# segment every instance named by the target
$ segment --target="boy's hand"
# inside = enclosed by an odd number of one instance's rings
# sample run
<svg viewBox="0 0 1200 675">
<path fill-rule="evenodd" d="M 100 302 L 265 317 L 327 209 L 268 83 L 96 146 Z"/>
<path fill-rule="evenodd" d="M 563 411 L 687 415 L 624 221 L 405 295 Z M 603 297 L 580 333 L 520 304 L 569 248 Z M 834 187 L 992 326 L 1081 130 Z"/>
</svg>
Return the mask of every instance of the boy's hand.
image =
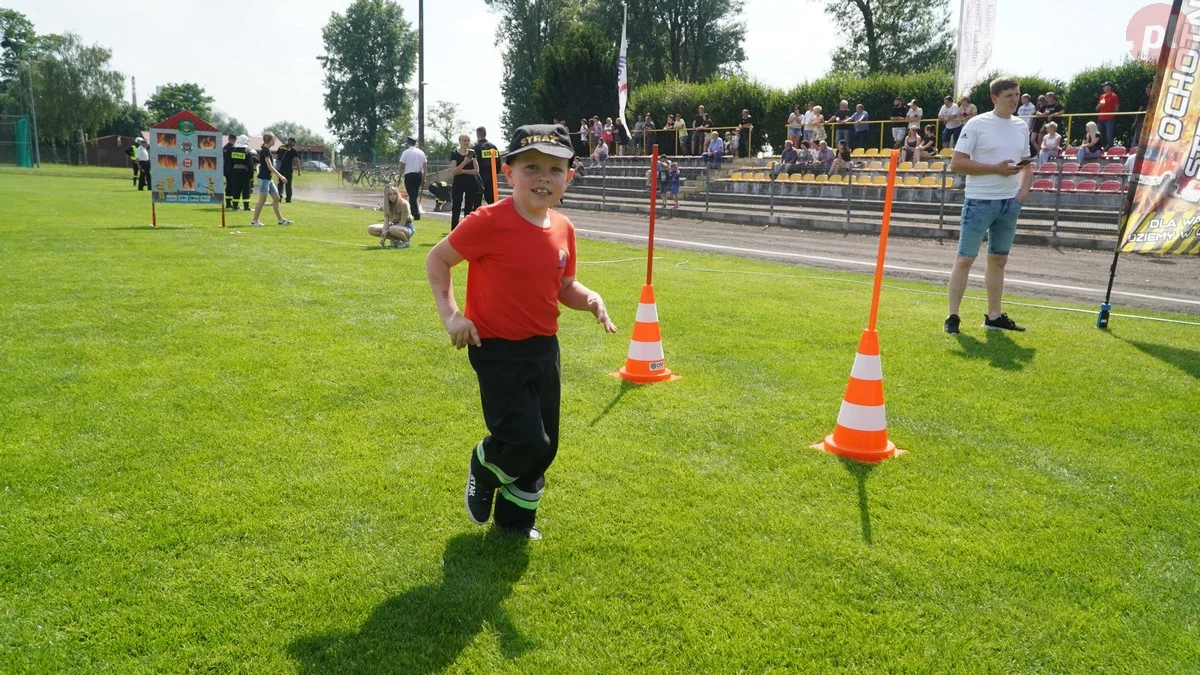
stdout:
<svg viewBox="0 0 1200 675">
<path fill-rule="evenodd" d="M 605 304 L 600 296 L 594 295 L 588 302 L 588 308 L 596 317 L 597 323 L 602 324 L 607 333 L 617 333 L 617 328 L 609 317 Z"/>
<path fill-rule="evenodd" d="M 465 317 L 461 312 L 456 312 L 445 324 L 446 331 L 450 335 L 451 343 L 458 349 L 465 348 L 468 344 L 472 344 L 478 347 L 482 345 L 476 328 L 473 322 Z"/>
</svg>

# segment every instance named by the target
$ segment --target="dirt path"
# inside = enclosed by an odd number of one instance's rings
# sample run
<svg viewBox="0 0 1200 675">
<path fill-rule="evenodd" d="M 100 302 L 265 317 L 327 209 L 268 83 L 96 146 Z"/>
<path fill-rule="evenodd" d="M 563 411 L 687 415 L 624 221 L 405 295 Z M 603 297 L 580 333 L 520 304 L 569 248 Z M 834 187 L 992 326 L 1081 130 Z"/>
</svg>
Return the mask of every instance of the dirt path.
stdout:
<svg viewBox="0 0 1200 675">
<path fill-rule="evenodd" d="M 729 224 L 674 218 L 656 222 L 656 246 L 665 250 L 707 251 L 819 268 L 868 272 L 874 268 L 879 238 L 872 236 Z M 1103 297 L 1113 254 L 1107 252 L 1025 246 L 1015 246 L 1008 268 L 1007 287 L 1010 292 L 1051 300 L 1063 300 L 1097 305 Z M 1200 314 L 1200 258 L 1122 255 L 1114 288 L 1114 308 L 1136 308 Z M 946 284 L 957 242 L 942 242 L 893 236 L 888 242 L 887 276 Z M 565 209 L 582 237 L 627 243 L 645 242 L 647 217 L 569 209 Z M 377 192 L 306 189 L 300 199 L 372 208 L 380 204 Z M 973 274 L 970 290 L 982 290 L 982 259 Z M 431 198 L 422 203 L 427 214 L 433 206 Z M 430 214 L 430 218 L 448 218 L 448 214 Z"/>
</svg>

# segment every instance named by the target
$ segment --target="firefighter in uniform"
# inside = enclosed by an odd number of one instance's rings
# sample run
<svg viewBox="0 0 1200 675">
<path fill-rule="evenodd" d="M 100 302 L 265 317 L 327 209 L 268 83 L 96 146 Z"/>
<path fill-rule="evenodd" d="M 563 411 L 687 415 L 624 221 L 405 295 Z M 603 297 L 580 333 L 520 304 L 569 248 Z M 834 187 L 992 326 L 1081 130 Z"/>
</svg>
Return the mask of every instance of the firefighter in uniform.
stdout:
<svg viewBox="0 0 1200 675">
<path fill-rule="evenodd" d="M 468 195 L 468 199 L 473 199 L 473 204 L 469 207 L 472 211 L 481 205 L 481 199 L 488 204 L 492 204 L 494 191 L 493 158 L 496 159 L 496 168 L 503 164 L 497 147 L 487 139 L 487 132 L 485 127 L 480 126 L 476 129 L 477 143 L 473 146 L 479 165 L 479 177 L 483 187 L 482 194 Z"/>
<path fill-rule="evenodd" d="M 132 168 L 132 178 L 133 186 L 137 187 L 140 169 L 137 159 L 137 142 L 135 139 L 128 147 L 126 152 Z"/>
<path fill-rule="evenodd" d="M 295 137 L 289 137 L 286 143 L 280 146 L 278 150 L 276 168 L 286 181 L 280 181 L 278 187 L 279 195 L 284 198 L 286 190 L 286 203 L 291 203 L 293 194 L 293 170 L 300 171 L 296 168 L 299 163 L 299 155 L 295 148 L 296 142 Z"/>
<path fill-rule="evenodd" d="M 223 148 L 223 172 L 225 183 L 225 189 L 224 189 L 226 209 L 236 210 L 232 195 L 233 183 L 231 176 L 231 172 L 233 163 L 231 156 L 233 150 L 236 143 L 237 136 L 234 134 L 228 134 L 227 141 Z"/>
<path fill-rule="evenodd" d="M 237 200 L 241 199 L 243 209 L 247 211 L 251 210 L 250 203 L 250 194 L 256 159 L 249 149 L 249 138 L 245 135 L 239 135 L 230 153 L 230 183 L 232 187 L 227 196 L 231 195 L 232 210 L 237 210 Z"/>
</svg>

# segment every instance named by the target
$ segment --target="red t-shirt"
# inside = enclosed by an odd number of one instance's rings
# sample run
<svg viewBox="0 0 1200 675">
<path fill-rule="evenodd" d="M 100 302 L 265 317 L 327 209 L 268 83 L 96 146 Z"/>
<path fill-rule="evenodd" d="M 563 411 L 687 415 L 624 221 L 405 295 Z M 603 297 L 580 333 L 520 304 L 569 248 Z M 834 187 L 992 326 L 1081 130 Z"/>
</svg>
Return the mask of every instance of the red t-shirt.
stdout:
<svg viewBox="0 0 1200 675">
<path fill-rule="evenodd" d="M 1118 111 L 1119 107 L 1119 97 L 1115 92 L 1101 94 L 1099 101 L 1099 112 L 1104 113 L 1113 113 Z M 1115 115 L 1109 114 L 1101 114 L 1097 117 L 1100 121 L 1115 120 Z"/>
<path fill-rule="evenodd" d="M 517 212 L 510 197 L 476 210 L 464 219 L 448 236 L 450 244 L 468 263 L 465 316 L 474 323 L 481 338 L 521 340 L 536 336 L 551 336 L 557 334 L 558 300 L 562 277 L 576 275 L 576 245 L 573 225 L 565 215 L 549 210 L 550 228 L 543 228 L 530 223 Z"/>
</svg>

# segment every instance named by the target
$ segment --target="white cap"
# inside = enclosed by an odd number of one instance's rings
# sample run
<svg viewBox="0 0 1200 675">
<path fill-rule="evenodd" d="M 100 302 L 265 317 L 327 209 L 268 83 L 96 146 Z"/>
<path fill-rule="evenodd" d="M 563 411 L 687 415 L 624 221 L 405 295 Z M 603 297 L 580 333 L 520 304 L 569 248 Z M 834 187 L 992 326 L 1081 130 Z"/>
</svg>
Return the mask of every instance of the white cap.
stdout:
<svg viewBox="0 0 1200 675">
<path fill-rule="evenodd" d="M 235 143 L 235 147 L 244 147 L 248 146 L 249 138 L 245 134 L 239 135 Z"/>
</svg>

